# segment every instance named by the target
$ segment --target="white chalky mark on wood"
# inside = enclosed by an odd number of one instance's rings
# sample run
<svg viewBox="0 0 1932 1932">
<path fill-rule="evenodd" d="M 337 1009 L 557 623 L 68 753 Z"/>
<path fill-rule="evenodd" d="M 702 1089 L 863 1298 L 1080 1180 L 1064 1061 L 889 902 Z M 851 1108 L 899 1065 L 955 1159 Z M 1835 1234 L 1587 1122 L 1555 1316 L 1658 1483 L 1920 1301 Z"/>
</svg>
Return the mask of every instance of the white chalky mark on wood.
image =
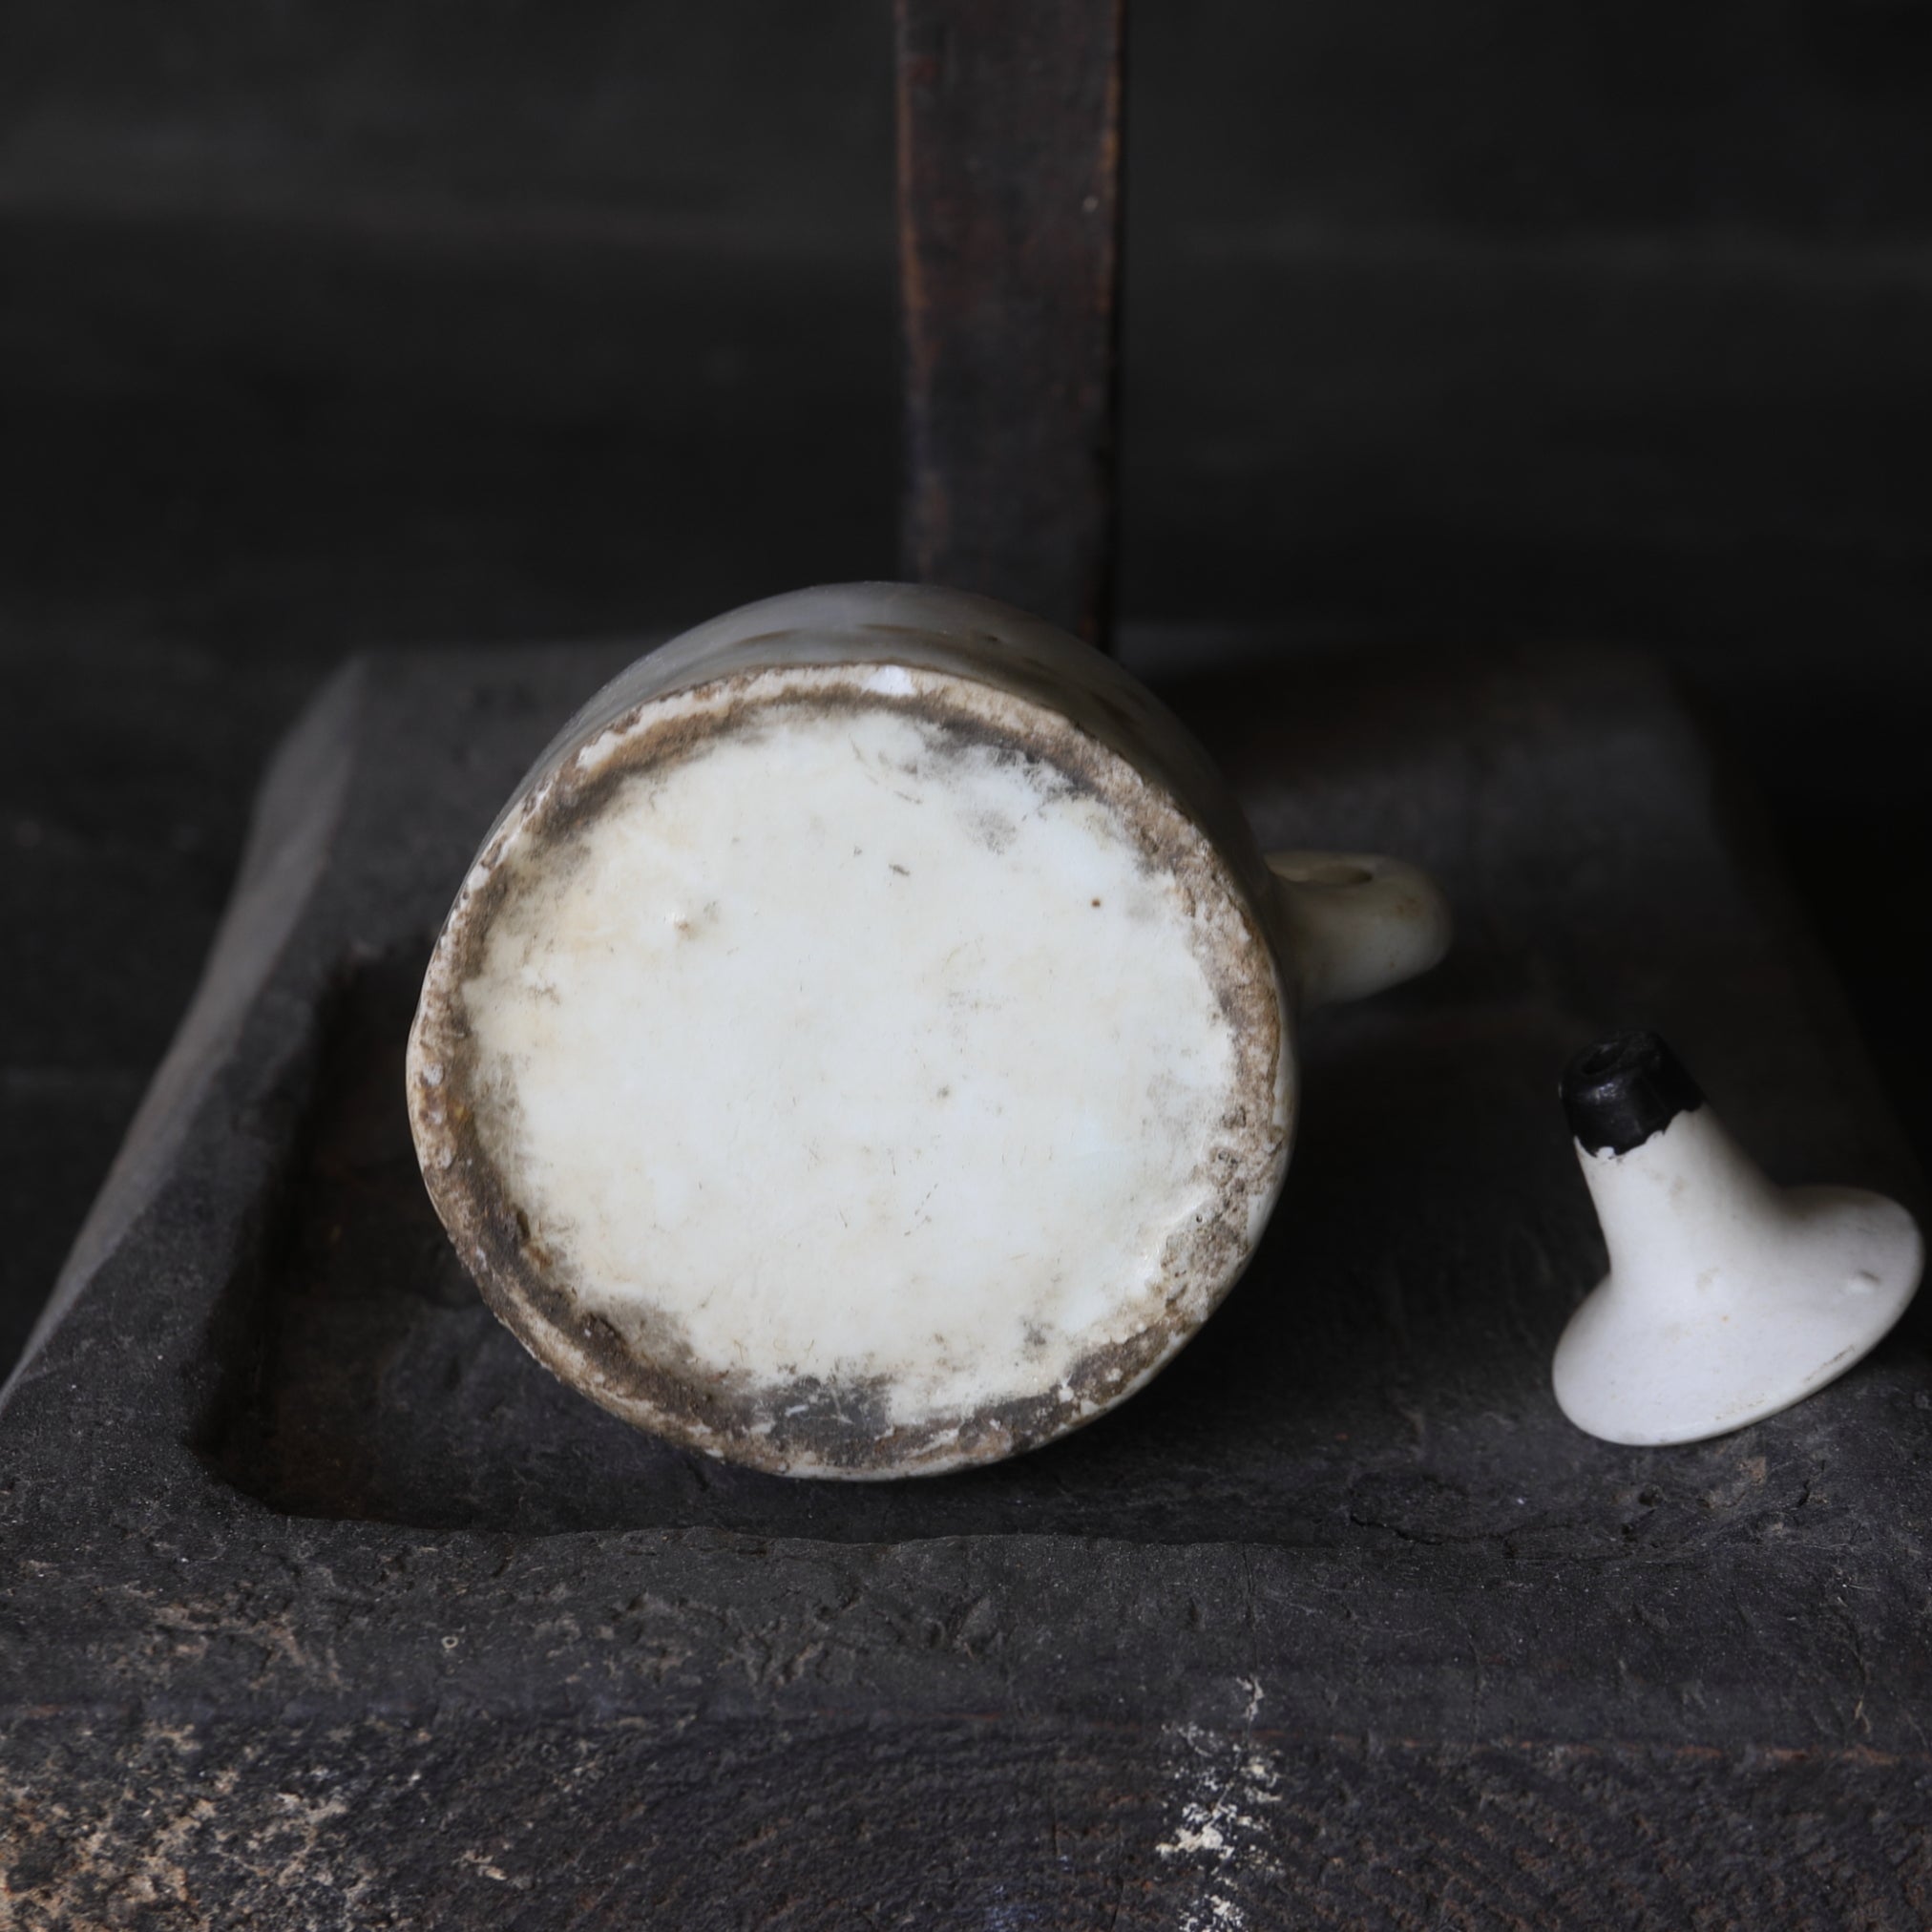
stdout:
<svg viewBox="0 0 1932 1932">
<path fill-rule="evenodd" d="M 1234 1892 L 1242 1880 L 1278 1880 L 1281 1869 L 1271 1851 L 1267 1808 L 1280 1803 L 1278 1772 L 1253 1742 L 1252 1729 L 1265 1696 L 1259 1679 L 1239 1681 L 1249 1697 L 1241 1731 L 1228 1734 L 1189 1724 L 1167 1728 L 1181 1754 L 1175 1771 L 1175 1824 L 1169 1836 L 1154 1847 L 1163 1860 L 1186 1860 L 1197 1867 L 1204 1886 L 1180 1922 L 1181 1932 L 1243 1932 L 1250 1922 Z"/>
</svg>

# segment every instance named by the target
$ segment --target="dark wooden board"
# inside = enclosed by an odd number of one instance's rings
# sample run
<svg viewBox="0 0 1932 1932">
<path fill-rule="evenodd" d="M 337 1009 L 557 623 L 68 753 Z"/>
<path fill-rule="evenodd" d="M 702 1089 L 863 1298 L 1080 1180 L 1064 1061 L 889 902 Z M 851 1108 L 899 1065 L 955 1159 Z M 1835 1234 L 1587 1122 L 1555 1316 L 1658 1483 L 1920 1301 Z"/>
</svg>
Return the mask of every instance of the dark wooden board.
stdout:
<svg viewBox="0 0 1932 1932">
<path fill-rule="evenodd" d="M 479 832 L 536 746 L 620 655 L 578 650 L 368 661 L 337 681 L 282 756 L 209 979 L 0 1415 L 0 1867 L 21 1925 L 1922 1925 L 1932 1907 L 1932 1665 L 1925 1603 L 1932 1395 L 1922 1317 L 1818 1399 L 1720 1442 L 1664 1452 L 1609 1448 L 1567 1428 L 1546 1391 L 1548 1348 L 1603 1260 L 1552 1089 L 1566 1052 L 1609 1021 L 1646 1019 L 1670 1033 L 1774 1175 L 1916 1186 L 1780 881 L 1658 676 L 1640 662 L 1593 651 L 1321 658 L 1165 686 L 1227 765 L 1268 842 L 1380 845 L 1436 868 L 1461 921 L 1452 962 L 1401 994 L 1310 1022 L 1303 1133 L 1282 1208 L 1253 1270 L 1198 1342 L 1154 1387 L 1085 1433 L 1002 1468 L 896 1487 L 801 1485 L 728 1473 L 639 1438 L 551 1382 L 480 1310 L 421 1200 L 402 1129 L 395 1060 L 414 974 Z"/>
<path fill-rule="evenodd" d="M 899 242 L 906 453 L 901 568 L 906 576 L 1001 598 L 1104 644 L 1111 604 L 1124 0 L 895 0 Z"/>
</svg>

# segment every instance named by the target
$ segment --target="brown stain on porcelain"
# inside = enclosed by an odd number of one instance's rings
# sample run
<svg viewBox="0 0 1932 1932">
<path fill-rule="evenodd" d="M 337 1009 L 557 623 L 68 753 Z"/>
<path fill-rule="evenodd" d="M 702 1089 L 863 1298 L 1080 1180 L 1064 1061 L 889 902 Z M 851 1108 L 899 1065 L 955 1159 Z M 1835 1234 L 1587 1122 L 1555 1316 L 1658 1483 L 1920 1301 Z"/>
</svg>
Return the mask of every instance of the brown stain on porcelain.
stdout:
<svg viewBox="0 0 1932 1932">
<path fill-rule="evenodd" d="M 877 661 L 776 673 L 798 688 L 767 689 L 773 671 L 746 671 L 678 692 L 686 707 L 653 722 L 654 697 L 596 730 L 589 742 L 618 746 L 588 769 L 580 745 L 509 814 L 472 871 L 436 947 L 410 1040 L 410 1102 L 419 1157 L 434 1206 L 492 1309 L 540 1362 L 622 1418 L 713 1455 L 773 1472 L 864 1478 L 938 1472 L 1031 1449 L 1092 1419 L 1141 1386 L 1185 1345 L 1241 1272 L 1284 1171 L 1294 1112 L 1284 1002 L 1263 925 L 1233 870 L 1169 794 L 1066 717 L 995 685 L 953 678 L 898 696 L 867 685 Z M 893 1425 L 888 1418 L 889 1378 L 751 1374 L 701 1360 L 676 1314 L 653 1305 L 627 1312 L 624 1329 L 587 1306 L 566 1257 L 537 1235 L 494 1149 L 514 1100 L 480 1065 L 463 989 L 479 975 L 492 928 L 526 867 L 567 868 L 582 861 L 582 836 L 629 784 L 792 710 L 835 717 L 864 708 L 899 712 L 954 758 L 972 747 L 1049 769 L 1055 783 L 1099 802 L 1131 835 L 1141 868 L 1171 878 L 1188 913 L 1216 900 L 1236 911 L 1234 935 L 1195 949 L 1234 1045 L 1241 1104 L 1222 1115 L 1208 1154 L 1215 1209 L 1162 1256 L 1163 1304 L 1139 1332 L 1077 1356 L 1048 1391 Z"/>
</svg>

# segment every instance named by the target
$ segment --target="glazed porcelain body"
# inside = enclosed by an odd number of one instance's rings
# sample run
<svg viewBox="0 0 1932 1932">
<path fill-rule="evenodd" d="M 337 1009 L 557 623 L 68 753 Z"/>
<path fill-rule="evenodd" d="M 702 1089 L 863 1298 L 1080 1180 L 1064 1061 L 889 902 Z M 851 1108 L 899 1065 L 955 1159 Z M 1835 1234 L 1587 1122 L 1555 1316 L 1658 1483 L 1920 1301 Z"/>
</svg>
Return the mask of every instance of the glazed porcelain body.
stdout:
<svg viewBox="0 0 1932 1932">
<path fill-rule="evenodd" d="M 1558 1343 L 1551 1374 L 1558 1403 L 1575 1425 L 1606 1440 L 1641 1447 L 1699 1440 L 1744 1427 L 1813 1395 L 1863 1359 L 1903 1314 L 1921 1282 L 1925 1251 L 1919 1226 L 1902 1205 L 1860 1188 L 1774 1186 L 1724 1125 L 1674 1052 L 1653 1032 L 1611 1035 L 1574 1058 L 1561 1084 L 1581 1167 L 1598 1212 L 1611 1270 L 1576 1311 Z"/>
<path fill-rule="evenodd" d="M 548 746 L 484 840 L 434 951 L 410 1046 L 411 1126 L 434 1205 L 490 1304 L 542 1363 L 624 1418 L 710 1454 L 780 1473 L 858 1478 L 937 1472 L 1029 1449 L 1096 1417 L 1145 1383 L 1193 1334 L 1245 1268 L 1281 1186 L 1297 1112 L 1293 1025 L 1300 1005 L 1372 991 L 1432 964 L 1448 938 L 1441 900 L 1414 869 L 1372 856 L 1264 855 L 1208 756 L 1166 708 L 1103 656 L 1050 626 L 993 601 L 930 587 L 853 584 L 773 598 L 700 626 L 620 674 Z"/>
</svg>

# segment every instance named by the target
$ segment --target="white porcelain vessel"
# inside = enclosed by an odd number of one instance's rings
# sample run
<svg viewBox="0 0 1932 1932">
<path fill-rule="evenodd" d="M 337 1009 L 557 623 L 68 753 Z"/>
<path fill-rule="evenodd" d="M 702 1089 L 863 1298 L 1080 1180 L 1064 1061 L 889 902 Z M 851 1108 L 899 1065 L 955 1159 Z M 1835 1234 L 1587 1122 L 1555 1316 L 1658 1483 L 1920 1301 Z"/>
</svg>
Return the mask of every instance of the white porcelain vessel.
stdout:
<svg viewBox="0 0 1932 1932">
<path fill-rule="evenodd" d="M 1922 1278 L 1924 1247 L 1913 1216 L 1888 1197 L 1845 1186 L 1776 1187 L 1741 1148 L 1670 1048 L 1652 1033 L 1632 1032 L 1599 1042 L 1573 1060 L 1562 1086 L 1581 1163 L 1608 1247 L 1611 1270 L 1579 1308 L 1559 1342 L 1553 1364 L 1553 1389 L 1565 1415 L 1584 1431 L 1621 1444 L 1654 1445 L 1696 1440 L 1734 1430 L 1797 1402 L 1843 1374 L 1876 1346 L 1905 1311 Z"/>
<path fill-rule="evenodd" d="M 1295 1018 L 1308 1004 L 1371 993 L 1428 968 L 1448 943 L 1444 902 L 1416 869 L 1376 855 L 1264 854 L 1198 743 L 1111 661 L 1051 626 L 990 600 L 930 587 L 869 584 L 816 588 L 735 610 L 645 657 L 596 696 L 538 760 L 485 838 L 434 950 L 410 1041 L 407 1081 L 415 1140 L 434 1205 L 490 1304 L 541 1362 L 624 1418 L 718 1457 L 786 1474 L 864 1478 L 935 1472 L 1004 1457 L 1075 1429 L 1139 1388 L 1184 1345 L 1243 1270 L 1280 1188 L 1296 1120 Z"/>
</svg>

